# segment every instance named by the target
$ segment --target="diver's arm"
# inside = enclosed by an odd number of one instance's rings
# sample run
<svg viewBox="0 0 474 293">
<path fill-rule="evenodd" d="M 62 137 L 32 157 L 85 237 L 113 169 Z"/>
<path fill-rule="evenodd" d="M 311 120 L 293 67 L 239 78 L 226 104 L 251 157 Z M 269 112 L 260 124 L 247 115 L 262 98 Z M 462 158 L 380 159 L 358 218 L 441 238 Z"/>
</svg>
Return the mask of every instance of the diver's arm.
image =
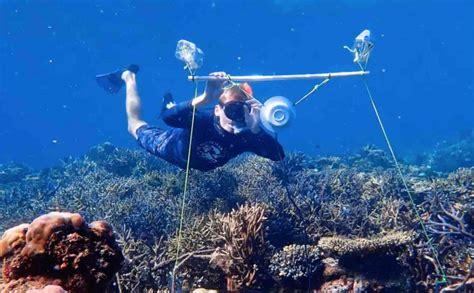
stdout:
<svg viewBox="0 0 474 293">
<path fill-rule="evenodd" d="M 273 161 L 280 161 L 285 158 L 285 154 L 283 148 L 277 140 L 277 139 L 271 136 L 264 131 L 261 130 L 257 135 L 256 133 L 256 138 L 255 149 L 252 151 L 256 154 L 262 157 L 264 157 Z"/>
<path fill-rule="evenodd" d="M 204 93 L 194 98 L 190 101 L 180 103 L 165 111 L 162 115 L 162 119 L 168 126 L 180 128 L 190 128 L 191 124 L 193 109 L 194 107 L 198 108 L 206 105 L 216 100 L 218 100 L 223 91 L 222 87 L 224 79 L 217 79 L 208 81 Z M 225 77 L 227 73 L 223 72 L 216 72 L 209 75 L 220 77 Z"/>
<path fill-rule="evenodd" d="M 191 102 L 191 106 L 201 107 L 206 105 L 210 103 L 213 100 L 205 93 L 204 93 L 199 96 L 195 97 Z"/>
<path fill-rule="evenodd" d="M 162 119 L 168 126 L 178 128 L 190 128 L 192 119 L 193 111 L 194 106 L 197 108 L 202 107 L 208 104 L 212 101 L 205 92 L 199 96 L 189 101 L 179 103 L 164 111 L 161 116 Z M 196 111 L 196 118 L 200 119 L 201 113 Z"/>
<path fill-rule="evenodd" d="M 169 126 L 177 128 L 190 128 L 192 119 L 193 111 L 192 101 L 186 101 L 177 104 L 163 112 L 161 117 L 164 122 Z"/>
<path fill-rule="evenodd" d="M 223 78 L 228 75 L 224 72 L 214 72 L 209 75 L 219 77 L 222 79 L 209 80 L 206 84 L 206 88 L 203 94 L 193 99 L 191 105 L 198 107 L 206 105 L 214 101 L 218 100 L 223 92 L 222 86 L 225 81 Z"/>
</svg>

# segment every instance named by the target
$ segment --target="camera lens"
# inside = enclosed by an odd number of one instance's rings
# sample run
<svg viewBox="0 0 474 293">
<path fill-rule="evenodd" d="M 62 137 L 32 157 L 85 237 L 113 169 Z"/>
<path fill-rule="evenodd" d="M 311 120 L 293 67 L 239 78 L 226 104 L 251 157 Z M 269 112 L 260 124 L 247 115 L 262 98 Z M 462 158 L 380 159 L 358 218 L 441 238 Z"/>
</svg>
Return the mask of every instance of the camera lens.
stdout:
<svg viewBox="0 0 474 293">
<path fill-rule="evenodd" d="M 241 102 L 232 102 L 225 105 L 224 106 L 224 112 L 227 117 L 228 118 L 234 121 L 239 122 L 244 122 L 245 120 L 245 112 L 248 108 L 248 107 L 245 103 Z"/>
</svg>

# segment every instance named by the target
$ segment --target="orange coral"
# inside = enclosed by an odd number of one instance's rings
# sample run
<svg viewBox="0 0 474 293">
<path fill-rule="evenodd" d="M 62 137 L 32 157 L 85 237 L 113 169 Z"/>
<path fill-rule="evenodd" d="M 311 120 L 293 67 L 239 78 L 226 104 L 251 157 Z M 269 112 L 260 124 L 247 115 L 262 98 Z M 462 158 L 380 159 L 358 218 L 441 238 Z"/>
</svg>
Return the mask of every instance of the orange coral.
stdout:
<svg viewBox="0 0 474 293">
<path fill-rule="evenodd" d="M 25 292 L 31 289 L 44 289 L 35 292 L 62 292 L 59 288 L 74 292 L 105 292 L 108 284 L 116 272 L 120 269 L 123 259 L 121 251 L 115 241 L 112 228 L 109 224 L 103 221 L 97 221 L 87 225 L 82 216 L 76 213 L 65 213 L 53 212 L 36 218 L 31 224 L 23 224 L 6 231 L 0 241 L 0 258 L 3 258 L 3 278 L 6 284 L 0 284 L 0 291 L 5 292 Z M 47 285 L 56 285 L 56 287 L 47 287 Z"/>
<path fill-rule="evenodd" d="M 22 247 L 25 243 L 26 235 L 27 229 L 28 231 L 29 224 L 22 224 L 15 227 L 9 229 L 5 231 L 0 242 L 0 258 L 3 258 L 10 254 L 14 249 L 18 247 Z"/>
<path fill-rule="evenodd" d="M 95 221 L 89 224 L 89 228 L 99 237 L 112 237 L 113 235 L 113 230 L 111 226 L 107 222 L 103 221 Z"/>
<path fill-rule="evenodd" d="M 26 293 L 65 293 L 68 291 L 65 291 L 62 287 L 54 285 L 49 285 L 41 289 L 28 290 Z"/>
<path fill-rule="evenodd" d="M 84 226 L 85 222 L 81 215 L 76 213 L 58 212 L 51 212 L 51 213 L 38 217 L 31 223 L 26 236 L 27 243 L 22 252 L 23 255 L 32 255 L 44 252 L 46 243 L 52 233 L 58 230 L 77 230 Z"/>
</svg>

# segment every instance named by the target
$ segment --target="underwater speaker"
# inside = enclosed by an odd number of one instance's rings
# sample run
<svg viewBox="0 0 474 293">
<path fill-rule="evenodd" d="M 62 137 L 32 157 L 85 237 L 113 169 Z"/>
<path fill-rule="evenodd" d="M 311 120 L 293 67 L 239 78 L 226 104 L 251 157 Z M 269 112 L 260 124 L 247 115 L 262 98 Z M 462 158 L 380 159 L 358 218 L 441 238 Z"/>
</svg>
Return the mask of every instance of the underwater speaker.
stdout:
<svg viewBox="0 0 474 293">
<path fill-rule="evenodd" d="M 286 98 L 282 96 L 276 96 L 267 100 L 262 107 L 260 111 L 260 119 L 261 127 L 270 134 L 274 134 L 280 130 L 288 126 L 295 117 L 296 115 L 295 109 L 293 103 Z"/>
</svg>

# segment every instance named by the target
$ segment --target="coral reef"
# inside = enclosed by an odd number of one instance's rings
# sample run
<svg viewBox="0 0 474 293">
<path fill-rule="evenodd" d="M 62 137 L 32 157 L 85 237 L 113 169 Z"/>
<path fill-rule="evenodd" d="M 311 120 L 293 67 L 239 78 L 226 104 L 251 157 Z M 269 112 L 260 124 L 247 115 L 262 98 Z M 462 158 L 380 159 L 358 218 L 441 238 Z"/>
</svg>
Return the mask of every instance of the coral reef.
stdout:
<svg viewBox="0 0 474 293">
<path fill-rule="evenodd" d="M 412 197 L 408 195 L 388 155 L 381 150 L 368 146 L 353 156 L 313 158 L 301 153 L 289 153 L 282 162 L 274 162 L 255 156 L 244 156 L 210 172 L 191 171 L 189 178 L 189 187 L 182 212 L 184 172 L 143 152 L 117 148 L 107 143 L 95 147 L 82 158 L 68 158 L 56 167 L 38 171 L 13 164 L 0 166 L 0 231 L 5 232 L 0 244 L 0 252 L 6 262 L 16 259 L 47 257 L 59 267 L 58 271 L 51 267 L 51 272 L 74 274 L 74 258 L 49 252 L 53 244 L 60 248 L 54 251 L 79 256 L 78 248 L 97 234 L 107 234 L 97 245 L 112 245 L 109 226 L 102 223 L 92 225 L 82 224 L 83 219 L 103 219 L 116 228 L 117 243 L 123 251 L 124 263 L 115 280 L 115 289 L 124 292 L 155 292 L 159 290 L 207 288 L 221 290 L 234 289 L 271 291 L 279 288 L 323 291 L 348 290 L 426 292 L 433 290 L 473 290 L 472 261 L 474 257 L 474 168 L 457 168 L 468 165 L 457 163 L 441 171 L 433 171 L 424 163 L 420 165 L 401 163 Z M 77 211 L 84 217 L 42 217 L 35 224 L 43 238 L 28 240 L 31 224 L 7 229 L 53 211 Z M 21 271 L 10 265 L 4 266 L 4 282 L 13 287 L 14 276 L 23 276 Z M 28 282 L 37 282 L 33 289 L 45 288 L 44 279 L 39 274 Z M 101 248 L 88 246 L 91 253 L 88 257 L 101 259 L 107 256 L 94 254 Z M 69 291 L 67 277 L 63 280 L 56 284 Z M 183 211 L 183 225 L 181 233 L 177 233 L 181 218 Z M 67 248 L 62 249 L 63 245 L 74 243 L 80 245 Z M 40 225 L 54 226 L 50 233 Z M 49 241 L 41 240 L 49 234 Z"/>
<path fill-rule="evenodd" d="M 307 284 L 311 279 L 316 277 L 316 273 L 323 268 L 323 264 L 321 261 L 322 254 L 317 246 L 303 245 L 296 245 L 294 244 L 283 247 L 283 249 L 274 254 L 271 258 L 269 268 L 270 272 L 287 287 L 297 288 L 297 284 Z"/>
<path fill-rule="evenodd" d="M 337 287 L 344 288 L 348 290 L 376 290 L 387 289 L 398 291 L 405 291 L 410 290 L 405 281 L 409 275 L 410 272 L 407 265 L 402 259 L 406 258 L 410 253 L 409 247 L 413 244 L 415 232 L 394 232 L 383 236 L 375 236 L 370 239 L 362 238 L 347 239 L 349 238 L 335 236 L 331 237 L 324 237 L 320 239 L 317 246 L 321 250 L 329 257 L 322 261 L 326 264 L 324 273 L 319 283 L 322 291 Z"/>
<path fill-rule="evenodd" d="M 468 168 L 474 166 L 474 131 L 469 132 L 463 138 L 453 143 L 442 143 L 437 146 L 434 151 L 426 155 L 422 162 L 437 171 L 444 172 L 450 172 L 462 167 Z"/>
<path fill-rule="evenodd" d="M 257 281 L 257 275 L 261 269 L 258 267 L 265 263 L 263 259 L 265 255 L 264 231 L 265 211 L 264 207 L 257 205 L 252 206 L 248 205 L 244 205 L 237 209 L 226 215 L 218 215 L 220 224 L 220 231 L 216 231 L 224 238 L 225 243 L 223 248 L 218 248 L 211 257 L 211 263 L 221 268 L 225 273 L 227 277 L 227 290 L 234 291 L 239 289 L 252 287 Z"/>
<path fill-rule="evenodd" d="M 3 261 L 2 271 L 4 284 L 0 286 L 3 292 L 17 292 L 43 288 L 40 292 L 61 292 L 58 286 L 73 292 L 104 292 L 115 273 L 120 269 L 123 258 L 121 251 L 115 241 L 111 226 L 103 221 L 98 221 L 87 224 L 82 216 L 76 213 L 69 213 L 51 212 L 35 219 L 29 224 L 23 224 L 5 231 L 0 242 L 0 257 Z M 51 286 L 44 288 L 48 285 L 53 285 L 57 288 Z"/>
<path fill-rule="evenodd" d="M 349 239 L 341 237 L 324 237 L 319 240 L 318 245 L 319 248 L 325 251 L 329 251 L 340 256 L 349 255 L 356 255 L 363 256 L 368 254 L 385 252 L 408 244 L 413 241 L 414 233 L 408 232 L 394 232 L 394 233 L 387 235 L 370 239 L 359 238 L 355 239 Z"/>
<path fill-rule="evenodd" d="M 377 148 L 373 145 L 368 145 L 363 147 L 360 152 L 356 155 L 347 159 L 348 163 L 352 166 L 362 171 L 370 171 L 375 168 L 379 168 L 386 169 L 393 167 L 393 162 L 391 158 L 382 150 Z"/>
<path fill-rule="evenodd" d="M 47 285 L 47 286 L 41 289 L 37 289 L 29 290 L 25 293 L 65 293 L 68 291 L 65 291 L 62 287 L 54 285 Z"/>
<path fill-rule="evenodd" d="M 30 172 L 30 170 L 25 166 L 17 164 L 11 163 L 6 165 L 0 164 L 0 184 L 4 184 L 16 182 L 20 181 L 26 177 Z"/>
</svg>

